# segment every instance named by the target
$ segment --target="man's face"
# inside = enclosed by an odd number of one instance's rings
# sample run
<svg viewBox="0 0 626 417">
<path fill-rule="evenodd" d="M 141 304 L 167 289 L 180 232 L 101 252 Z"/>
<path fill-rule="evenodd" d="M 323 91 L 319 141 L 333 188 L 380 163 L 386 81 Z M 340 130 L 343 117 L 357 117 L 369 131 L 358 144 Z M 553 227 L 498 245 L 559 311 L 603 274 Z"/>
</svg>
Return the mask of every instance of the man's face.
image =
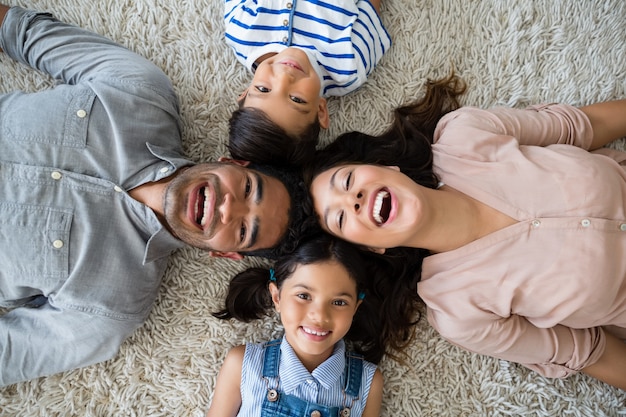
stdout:
<svg viewBox="0 0 626 417">
<path fill-rule="evenodd" d="M 174 178 L 165 191 L 164 207 L 165 219 L 171 230 L 176 236 L 189 245 L 210 251 L 212 255 L 241 259 L 240 253 L 274 247 L 285 233 L 289 220 L 290 198 L 284 185 L 277 179 L 247 168 L 247 163 L 230 161 L 226 162 L 200 164 L 186 169 Z"/>
</svg>

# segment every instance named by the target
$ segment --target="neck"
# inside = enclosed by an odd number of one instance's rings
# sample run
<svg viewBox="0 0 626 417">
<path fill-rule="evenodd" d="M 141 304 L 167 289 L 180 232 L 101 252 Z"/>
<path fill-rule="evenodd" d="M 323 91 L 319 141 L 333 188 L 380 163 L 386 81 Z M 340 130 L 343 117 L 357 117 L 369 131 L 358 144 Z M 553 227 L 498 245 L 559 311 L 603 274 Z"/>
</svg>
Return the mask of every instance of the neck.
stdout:
<svg viewBox="0 0 626 417">
<path fill-rule="evenodd" d="M 164 219 L 164 202 L 165 192 L 168 185 L 172 178 L 173 177 L 168 177 L 156 182 L 149 182 L 141 185 L 129 191 L 129 195 L 134 199 L 147 206 L 155 213 L 160 220 Z"/>
<path fill-rule="evenodd" d="M 412 247 L 423 248 L 435 253 L 450 251 L 465 245 L 480 237 L 484 234 L 484 215 L 478 202 L 472 198 L 446 185 L 437 190 L 429 190 L 431 195 L 428 201 L 430 217 L 427 222 L 428 227 L 424 230 L 420 230 L 416 235 Z"/>
</svg>

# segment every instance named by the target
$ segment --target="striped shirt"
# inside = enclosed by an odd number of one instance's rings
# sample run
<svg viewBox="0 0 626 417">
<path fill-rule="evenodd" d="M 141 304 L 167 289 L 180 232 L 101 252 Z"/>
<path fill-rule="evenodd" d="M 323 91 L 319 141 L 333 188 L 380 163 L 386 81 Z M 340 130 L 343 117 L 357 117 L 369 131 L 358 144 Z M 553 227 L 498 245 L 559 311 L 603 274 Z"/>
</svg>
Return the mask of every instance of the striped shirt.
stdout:
<svg viewBox="0 0 626 417">
<path fill-rule="evenodd" d="M 391 45 L 391 40 L 376 11 L 368 0 L 345 0 L 324 2 L 319 0 L 225 0 L 225 35 L 227 44 L 232 47 L 238 60 L 252 71 L 254 62 L 263 55 L 272 52 L 279 52 L 288 47 L 300 47 L 307 53 L 321 81 L 323 96 L 340 96 L 350 93 L 362 85 L 383 55 Z"/>
<path fill-rule="evenodd" d="M 343 340 L 337 343 L 331 356 L 311 373 L 304 367 L 287 341 L 284 336 L 280 348 L 280 356 L 279 369 L 280 385 L 279 390 L 289 395 L 293 395 L 304 400 L 332 407 L 341 407 L 344 401 L 343 389 L 344 385 L 343 377 L 345 366 L 345 344 Z M 261 412 L 261 406 L 263 399 L 267 396 L 268 386 L 262 376 L 264 357 L 263 343 L 257 344 L 247 343 L 245 350 L 242 367 L 241 392 L 242 404 L 237 416 L 259 416 Z M 360 389 L 361 397 L 355 401 L 351 410 L 351 417 L 361 416 L 366 404 L 376 365 L 363 360 L 363 372 Z"/>
</svg>

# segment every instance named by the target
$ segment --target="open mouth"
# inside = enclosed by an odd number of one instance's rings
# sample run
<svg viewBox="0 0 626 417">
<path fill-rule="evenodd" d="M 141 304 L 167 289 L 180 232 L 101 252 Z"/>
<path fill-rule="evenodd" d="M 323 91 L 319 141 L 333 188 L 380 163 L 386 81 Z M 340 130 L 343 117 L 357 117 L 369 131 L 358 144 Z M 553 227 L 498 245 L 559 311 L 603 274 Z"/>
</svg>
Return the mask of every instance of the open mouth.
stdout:
<svg viewBox="0 0 626 417">
<path fill-rule="evenodd" d="M 302 329 L 305 333 L 316 336 L 322 336 L 322 337 L 327 335 L 331 332 L 327 331 L 319 331 L 305 327 L 303 325 Z"/>
<path fill-rule="evenodd" d="M 383 189 L 378 192 L 374 201 L 372 212 L 372 216 L 378 226 L 380 226 L 384 224 L 388 221 L 391 210 L 391 196 L 389 192 Z"/>
<path fill-rule="evenodd" d="M 195 207 L 194 217 L 195 221 L 199 226 L 204 227 L 207 221 L 205 213 L 207 212 L 206 207 L 208 200 L 208 191 L 207 187 L 200 187 L 198 191 Z"/>
<path fill-rule="evenodd" d="M 285 60 L 280 61 L 280 64 L 285 65 L 291 67 L 300 71 L 304 71 L 302 69 L 296 61 L 287 59 Z"/>
</svg>

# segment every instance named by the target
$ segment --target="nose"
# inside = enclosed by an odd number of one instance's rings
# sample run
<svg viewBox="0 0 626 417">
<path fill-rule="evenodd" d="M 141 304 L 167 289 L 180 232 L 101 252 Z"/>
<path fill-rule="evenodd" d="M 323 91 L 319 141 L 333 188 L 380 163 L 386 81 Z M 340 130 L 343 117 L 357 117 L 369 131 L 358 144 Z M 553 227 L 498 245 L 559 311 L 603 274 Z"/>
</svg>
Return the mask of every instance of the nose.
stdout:
<svg viewBox="0 0 626 417">
<path fill-rule="evenodd" d="M 309 317 L 313 323 L 320 324 L 326 323 L 330 321 L 330 317 L 329 310 L 328 306 L 324 305 L 320 305 L 317 303 L 313 303 L 310 307 L 308 313 Z"/>
<path fill-rule="evenodd" d="M 242 202 L 237 201 L 230 193 L 226 193 L 224 197 L 221 205 L 219 207 L 221 223 L 228 224 L 234 219 L 242 217 L 246 214 L 247 208 L 246 204 Z"/>
<path fill-rule="evenodd" d="M 352 193 L 348 193 L 347 196 L 347 207 L 349 207 L 353 208 L 355 213 L 359 213 L 363 206 L 363 193 L 359 191 L 359 192 Z"/>
</svg>

